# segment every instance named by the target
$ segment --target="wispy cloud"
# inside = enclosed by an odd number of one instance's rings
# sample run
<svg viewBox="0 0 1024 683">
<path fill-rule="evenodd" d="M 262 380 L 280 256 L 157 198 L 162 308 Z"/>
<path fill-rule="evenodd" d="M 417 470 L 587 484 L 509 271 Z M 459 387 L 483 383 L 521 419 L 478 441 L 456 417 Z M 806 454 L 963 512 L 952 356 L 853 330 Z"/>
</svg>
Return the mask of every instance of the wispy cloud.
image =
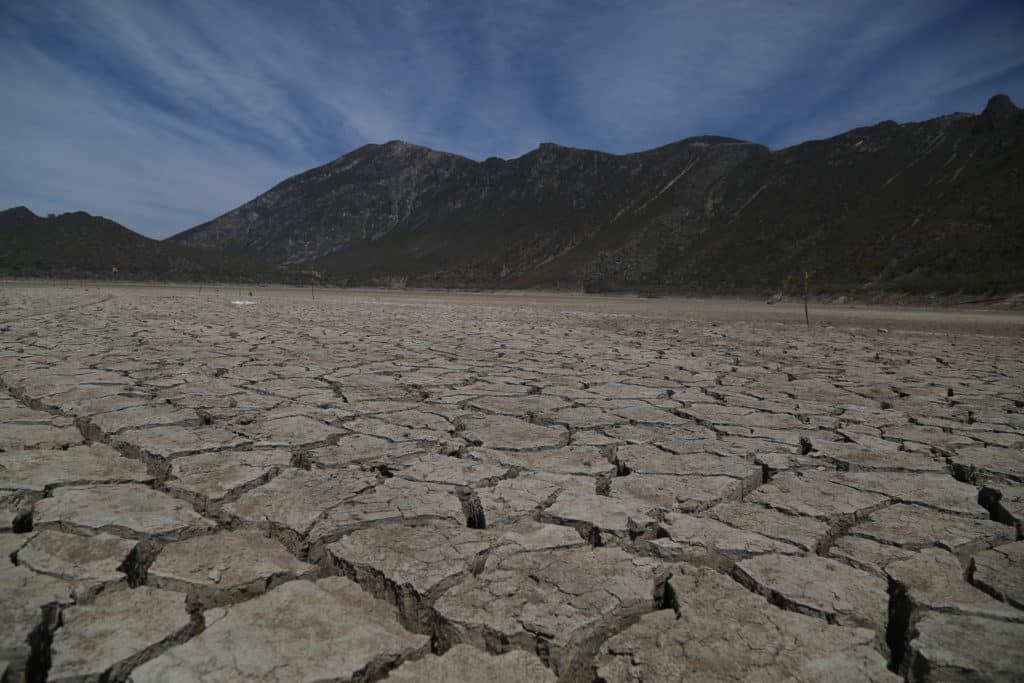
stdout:
<svg viewBox="0 0 1024 683">
<path fill-rule="evenodd" d="M 10 0 L 0 5 L 0 84 L 6 99 L 0 110 L 0 145 L 6 162 L 0 170 L 0 207 L 23 203 L 41 212 L 81 209 L 106 215 L 146 234 L 163 237 L 218 215 L 291 175 L 365 143 L 400 138 L 477 158 L 519 155 L 545 140 L 618 152 L 647 148 L 689 135 L 725 133 L 778 147 L 889 118 L 911 121 L 955 110 L 977 110 L 994 91 L 1024 96 L 1024 64 L 1017 44 L 1024 33 L 1024 6 L 1016 2 L 850 0 L 845 3 L 715 0 L 629 2 L 479 1 L 363 3 L 146 2 L 142 0 Z"/>
</svg>

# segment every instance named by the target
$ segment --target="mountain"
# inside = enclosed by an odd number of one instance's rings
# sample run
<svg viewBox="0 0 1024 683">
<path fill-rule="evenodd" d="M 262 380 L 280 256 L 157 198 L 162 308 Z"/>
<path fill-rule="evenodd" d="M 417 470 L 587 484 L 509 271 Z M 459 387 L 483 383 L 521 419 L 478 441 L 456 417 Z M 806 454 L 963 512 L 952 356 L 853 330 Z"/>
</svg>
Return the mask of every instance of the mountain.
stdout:
<svg viewBox="0 0 1024 683">
<path fill-rule="evenodd" d="M 114 266 L 118 269 L 117 277 L 126 279 L 213 280 L 270 279 L 276 277 L 274 267 L 253 257 L 197 249 L 151 239 L 138 234 L 111 220 L 81 212 L 41 217 L 22 206 L 0 212 L 0 274 L 21 276 L 81 277 L 112 276 Z"/>
<path fill-rule="evenodd" d="M 924 291 L 1024 290 L 1024 114 L 1006 95 L 996 95 L 980 115 L 956 114 L 905 125 L 887 122 L 775 151 L 752 143 L 720 137 L 691 138 L 645 152 L 617 155 L 545 144 L 517 159 L 476 161 L 398 141 L 364 146 L 334 161 L 291 178 L 227 214 L 171 238 L 174 244 L 245 251 L 275 263 L 317 268 L 336 282 L 380 283 L 396 279 L 416 285 L 471 286 L 583 286 L 596 289 L 664 289 L 699 291 L 770 290 L 794 287 L 805 270 L 819 288 Z"/>
<path fill-rule="evenodd" d="M 524 156 L 509 161 L 493 158 L 481 162 L 396 141 L 362 147 L 334 161 L 286 180 L 264 194 L 217 219 L 170 238 L 175 243 L 246 251 L 280 263 L 312 263 L 325 272 L 359 282 L 391 276 L 410 276 L 423 283 L 452 284 L 494 284 L 530 273 L 558 255 L 570 253 L 593 238 L 603 227 L 649 202 L 657 193 L 688 169 L 689 183 L 680 197 L 697 196 L 717 181 L 749 156 L 767 153 L 766 148 L 736 140 L 710 137 L 686 140 L 648 152 L 621 156 L 545 143 Z"/>
</svg>

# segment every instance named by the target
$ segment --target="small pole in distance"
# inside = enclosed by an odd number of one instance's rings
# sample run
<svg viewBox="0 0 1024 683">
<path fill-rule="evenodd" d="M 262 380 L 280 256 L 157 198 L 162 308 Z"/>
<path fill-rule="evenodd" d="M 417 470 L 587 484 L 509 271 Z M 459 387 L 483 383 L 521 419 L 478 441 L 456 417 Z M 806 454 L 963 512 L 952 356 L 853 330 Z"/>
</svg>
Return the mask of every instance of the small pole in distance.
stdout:
<svg viewBox="0 0 1024 683">
<path fill-rule="evenodd" d="M 803 274 L 804 292 L 805 318 L 806 325 L 809 329 L 809 320 L 808 299 L 809 283 L 810 273 L 805 270 Z"/>
</svg>

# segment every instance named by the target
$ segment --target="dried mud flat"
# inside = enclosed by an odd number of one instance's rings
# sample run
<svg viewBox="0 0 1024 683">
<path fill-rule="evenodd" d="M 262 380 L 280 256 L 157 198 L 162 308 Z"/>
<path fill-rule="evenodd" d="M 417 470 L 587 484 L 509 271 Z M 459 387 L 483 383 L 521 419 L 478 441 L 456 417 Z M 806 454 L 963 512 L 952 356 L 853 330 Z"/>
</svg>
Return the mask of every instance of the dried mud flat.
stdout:
<svg viewBox="0 0 1024 683">
<path fill-rule="evenodd" d="M 421 293 L 261 291 L 141 287 L 70 289 L 5 284 L 0 293 L 0 665 L 4 681 L 322 681 L 1020 680 L 1024 673 L 1024 350 L 1021 317 L 868 310 L 824 312 L 833 322 L 805 330 L 800 309 L 711 302 Z"/>
</svg>

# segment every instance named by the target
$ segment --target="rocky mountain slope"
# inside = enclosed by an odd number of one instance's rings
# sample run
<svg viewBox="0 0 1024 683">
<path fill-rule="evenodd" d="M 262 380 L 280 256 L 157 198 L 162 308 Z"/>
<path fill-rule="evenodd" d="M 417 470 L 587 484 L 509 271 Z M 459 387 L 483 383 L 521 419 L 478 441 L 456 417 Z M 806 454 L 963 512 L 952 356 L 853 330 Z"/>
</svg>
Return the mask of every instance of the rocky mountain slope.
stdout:
<svg viewBox="0 0 1024 683">
<path fill-rule="evenodd" d="M 545 144 L 520 158 L 477 161 L 400 142 L 364 146 L 328 164 L 297 175 L 225 215 L 171 238 L 177 244 L 245 251 L 279 264 L 314 266 L 336 282 L 379 283 L 396 279 L 417 285 L 476 286 L 582 286 L 594 289 L 775 290 L 794 287 L 804 269 L 812 272 L 819 288 L 915 291 L 986 291 L 1024 288 L 1024 114 L 1005 96 L 994 96 L 980 115 L 956 114 L 905 126 L 889 122 L 775 151 L 756 144 L 719 137 L 692 138 L 641 153 L 617 155 Z"/>
<path fill-rule="evenodd" d="M 81 212 L 44 217 L 38 216 L 24 206 L 0 212 L 0 273 L 17 276 L 84 277 L 113 277 L 113 267 L 118 269 L 117 277 L 124 279 L 190 279 L 207 280 L 268 279 L 276 276 L 276 269 L 256 257 L 193 248 L 147 238 L 111 220 Z"/>
<path fill-rule="evenodd" d="M 613 155 L 546 144 L 518 159 L 480 162 L 399 142 L 364 146 L 328 164 L 289 179 L 241 207 L 170 239 L 183 245 L 248 251 L 280 264 L 311 264 L 336 281 L 377 282 L 399 277 L 413 284 L 526 286 L 559 284 L 597 288 L 663 288 L 698 290 L 778 288 L 794 282 L 802 270 L 814 271 L 817 284 L 841 288 L 971 291 L 1020 288 L 1024 283 L 1023 173 L 1024 117 L 1006 96 L 996 96 L 979 116 L 960 114 L 903 126 L 888 122 L 774 152 L 752 143 L 713 137 L 693 138 L 637 154 Z"/>
</svg>

